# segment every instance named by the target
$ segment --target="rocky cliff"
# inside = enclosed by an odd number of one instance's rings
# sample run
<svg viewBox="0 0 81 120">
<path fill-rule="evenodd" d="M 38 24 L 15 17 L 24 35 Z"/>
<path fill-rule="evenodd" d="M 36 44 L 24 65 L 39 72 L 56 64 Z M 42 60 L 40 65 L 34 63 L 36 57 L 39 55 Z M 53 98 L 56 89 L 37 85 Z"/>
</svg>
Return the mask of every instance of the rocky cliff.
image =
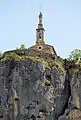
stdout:
<svg viewBox="0 0 81 120">
<path fill-rule="evenodd" d="M 0 61 L 0 120 L 81 120 L 81 74 L 80 70 L 65 69 L 66 68 L 62 66 L 64 65 L 60 65 L 56 62 L 49 62 L 49 63 L 42 60 L 36 59 L 32 57 L 20 60 L 4 60 Z"/>
</svg>

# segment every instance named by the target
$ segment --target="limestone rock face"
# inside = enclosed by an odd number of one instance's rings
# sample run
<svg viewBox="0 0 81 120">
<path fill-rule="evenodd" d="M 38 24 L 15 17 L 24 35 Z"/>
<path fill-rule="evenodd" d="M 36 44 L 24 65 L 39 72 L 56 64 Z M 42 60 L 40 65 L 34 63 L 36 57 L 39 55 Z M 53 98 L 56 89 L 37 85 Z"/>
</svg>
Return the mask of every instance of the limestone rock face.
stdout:
<svg viewBox="0 0 81 120">
<path fill-rule="evenodd" d="M 71 92 L 72 100 L 72 104 L 74 104 L 77 108 L 81 110 L 81 72 L 77 72 L 73 74 L 72 77 L 70 84 L 71 86 Z"/>
<path fill-rule="evenodd" d="M 71 114 L 74 109 L 74 111 L 78 110 L 80 114 L 81 106 L 81 86 L 80 88 L 81 82 L 81 73 L 78 73 L 78 78 L 76 73 L 72 74 L 70 78 L 70 76 L 69 72 L 60 70 L 56 65 L 52 69 L 47 66 L 42 61 L 40 62 L 30 59 L 25 59 L 27 60 L 9 61 L 4 61 L 0 62 L 0 120 L 69 120 L 70 112 Z"/>
</svg>

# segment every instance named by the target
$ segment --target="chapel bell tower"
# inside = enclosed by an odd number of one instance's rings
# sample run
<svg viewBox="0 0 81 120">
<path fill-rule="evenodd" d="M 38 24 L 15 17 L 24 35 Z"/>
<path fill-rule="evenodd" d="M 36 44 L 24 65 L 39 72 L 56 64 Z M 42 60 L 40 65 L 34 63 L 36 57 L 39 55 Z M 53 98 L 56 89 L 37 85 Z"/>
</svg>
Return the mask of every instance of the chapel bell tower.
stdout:
<svg viewBox="0 0 81 120">
<path fill-rule="evenodd" d="M 36 30 L 36 44 L 45 44 L 44 39 L 44 31 L 45 31 L 43 27 L 42 20 L 43 16 L 41 12 L 40 11 L 39 17 L 39 21 L 38 28 Z"/>
</svg>

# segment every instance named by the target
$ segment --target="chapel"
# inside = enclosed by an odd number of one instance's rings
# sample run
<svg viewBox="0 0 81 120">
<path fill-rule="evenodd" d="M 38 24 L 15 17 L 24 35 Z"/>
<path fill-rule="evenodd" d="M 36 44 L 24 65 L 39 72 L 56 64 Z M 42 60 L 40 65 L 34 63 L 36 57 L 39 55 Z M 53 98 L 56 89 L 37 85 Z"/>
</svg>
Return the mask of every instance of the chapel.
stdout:
<svg viewBox="0 0 81 120">
<path fill-rule="evenodd" d="M 45 30 L 43 26 L 43 21 L 42 23 L 43 16 L 41 12 L 40 11 L 39 17 L 39 21 L 38 26 L 36 30 L 36 41 L 35 46 L 34 44 L 31 48 L 30 46 L 30 49 L 35 50 L 37 51 L 45 54 L 45 53 L 48 54 L 56 55 L 56 52 L 53 46 L 49 45 L 45 43 L 45 39 L 44 34 Z"/>
<path fill-rule="evenodd" d="M 45 30 L 43 26 L 43 21 L 42 23 L 43 16 L 41 12 L 40 11 L 39 17 L 39 21 L 38 26 L 36 30 L 36 40 L 35 44 L 27 49 L 20 49 L 9 51 L 4 52 L 4 56 L 6 56 L 6 54 L 13 53 L 14 51 L 17 55 L 24 56 L 22 55 L 34 57 L 39 57 L 49 61 L 54 60 L 55 60 L 57 59 L 57 55 L 55 50 L 54 47 L 45 43 L 45 39 L 44 34 Z"/>
</svg>

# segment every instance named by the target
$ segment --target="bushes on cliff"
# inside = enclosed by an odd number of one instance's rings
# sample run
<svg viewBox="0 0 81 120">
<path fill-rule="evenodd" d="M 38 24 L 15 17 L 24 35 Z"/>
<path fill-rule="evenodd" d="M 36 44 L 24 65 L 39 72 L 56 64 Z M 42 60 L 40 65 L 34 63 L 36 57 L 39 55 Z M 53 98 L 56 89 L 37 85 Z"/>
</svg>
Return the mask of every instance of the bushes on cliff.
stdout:
<svg viewBox="0 0 81 120">
<path fill-rule="evenodd" d="M 16 60 L 21 59 L 21 57 L 15 53 L 10 53 L 6 55 L 4 59 L 5 60 Z"/>
<path fill-rule="evenodd" d="M 81 50 L 79 49 L 74 49 L 69 56 L 69 60 L 81 61 L 79 60 L 81 60 Z"/>
<path fill-rule="evenodd" d="M 20 48 L 16 48 L 16 50 L 23 50 L 27 49 L 24 44 L 21 44 Z"/>
<path fill-rule="evenodd" d="M 81 50 L 79 49 L 74 49 L 69 56 L 68 61 L 69 62 L 71 63 L 68 63 L 72 65 L 68 65 L 70 66 L 71 66 L 71 67 L 75 73 L 76 72 L 81 71 Z"/>
</svg>

